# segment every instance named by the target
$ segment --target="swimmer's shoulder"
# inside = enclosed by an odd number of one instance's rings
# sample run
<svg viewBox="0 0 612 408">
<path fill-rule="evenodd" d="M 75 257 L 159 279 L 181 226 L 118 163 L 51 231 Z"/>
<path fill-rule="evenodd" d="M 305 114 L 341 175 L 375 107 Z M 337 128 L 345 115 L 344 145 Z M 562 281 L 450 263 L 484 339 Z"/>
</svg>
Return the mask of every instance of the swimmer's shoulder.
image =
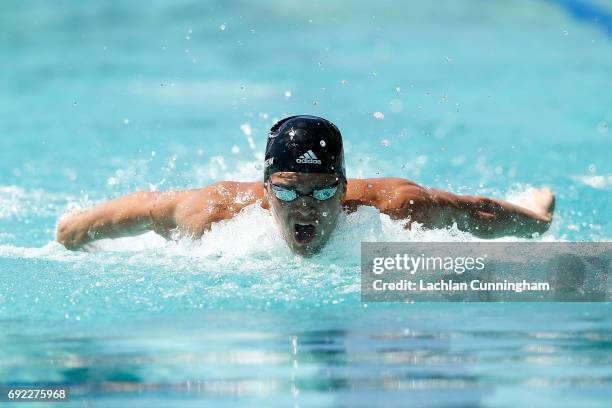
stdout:
<svg viewBox="0 0 612 408">
<path fill-rule="evenodd" d="M 347 184 L 347 191 L 346 200 L 349 200 L 362 202 L 362 205 L 371 205 L 392 194 L 410 187 L 421 188 L 418 184 L 409 180 L 403 178 L 387 177 L 381 178 L 355 179 L 348 179 Z"/>
<path fill-rule="evenodd" d="M 226 181 L 219 181 L 203 188 L 186 190 L 186 195 L 183 201 L 185 206 L 194 207 L 222 207 L 232 211 L 239 211 L 245 206 L 259 202 L 264 198 L 264 187 L 263 182 L 248 182 Z"/>
<path fill-rule="evenodd" d="M 263 182 L 247 182 L 221 181 L 202 188 L 185 190 L 176 193 L 182 195 L 173 210 L 174 218 L 179 229 L 193 236 L 198 237 L 214 223 L 232 218 L 248 205 L 259 203 L 262 207 L 266 208 L 262 202 L 263 192 Z"/>
</svg>

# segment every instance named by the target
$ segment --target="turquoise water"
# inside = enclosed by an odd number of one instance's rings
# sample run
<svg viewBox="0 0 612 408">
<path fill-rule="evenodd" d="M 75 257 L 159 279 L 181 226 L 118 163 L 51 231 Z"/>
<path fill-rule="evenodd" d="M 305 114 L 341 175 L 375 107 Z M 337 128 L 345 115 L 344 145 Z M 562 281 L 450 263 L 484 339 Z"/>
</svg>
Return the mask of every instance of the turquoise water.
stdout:
<svg viewBox="0 0 612 408">
<path fill-rule="evenodd" d="M 451 191 L 517 199 L 530 186 L 550 185 L 558 197 L 557 216 L 544 241 L 607 241 L 611 240 L 612 153 L 612 9 L 607 1 L 482 1 L 394 2 L 189 2 L 10 2 L 0 12 L 0 284 L 0 384 L 64 383 L 73 386 L 73 406 L 200 406 L 204 404 L 264 406 L 411 405 L 424 406 L 606 406 L 612 396 L 610 348 L 612 321 L 609 304 L 363 304 L 359 292 L 360 241 L 470 241 L 471 236 L 455 231 L 408 231 L 369 208 L 345 217 L 322 254 L 307 261 L 291 254 L 276 234 L 270 215 L 255 207 L 214 229 L 199 242 L 168 243 L 153 235 L 98 243 L 87 252 L 70 253 L 52 241 L 56 222 L 67 209 L 86 206 L 138 189 L 196 188 L 221 179 L 255 180 L 261 177 L 261 161 L 266 132 L 275 119 L 298 113 L 321 115 L 335 122 L 345 135 L 348 177 L 399 176 Z"/>
</svg>

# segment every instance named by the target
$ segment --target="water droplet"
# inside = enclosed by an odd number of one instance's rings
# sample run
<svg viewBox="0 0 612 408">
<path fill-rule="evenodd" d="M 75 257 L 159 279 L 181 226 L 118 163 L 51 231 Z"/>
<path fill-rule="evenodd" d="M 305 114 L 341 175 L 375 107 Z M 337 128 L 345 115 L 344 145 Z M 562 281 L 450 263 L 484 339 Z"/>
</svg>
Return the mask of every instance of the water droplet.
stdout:
<svg viewBox="0 0 612 408">
<path fill-rule="evenodd" d="M 252 134 L 252 129 L 249 123 L 245 123 L 240 126 L 240 127 L 243 132 L 246 136 L 251 136 Z"/>
<path fill-rule="evenodd" d="M 373 114 L 374 118 L 376 118 L 378 120 L 383 120 L 384 118 L 384 114 L 381 112 L 374 112 Z"/>
<path fill-rule="evenodd" d="M 588 167 L 588 171 L 591 173 L 596 173 L 597 169 L 596 165 L 594 164 L 590 164 Z"/>
<path fill-rule="evenodd" d="M 343 85 L 345 85 L 349 82 L 347 80 L 343 79 L 339 82 Z"/>
<path fill-rule="evenodd" d="M 386 147 L 387 147 L 391 144 L 390 143 L 387 139 L 383 139 L 382 141 L 381 139 L 381 144 Z"/>
<path fill-rule="evenodd" d="M 128 123 L 129 125 L 129 121 L 130 122 L 128 118 L 124 118 L 123 121 L 123 123 L 127 125 Z"/>
<path fill-rule="evenodd" d="M 221 24 L 219 28 L 220 28 L 221 31 L 225 31 L 226 27 L 226 26 L 225 24 Z"/>
<path fill-rule="evenodd" d="M 321 146 L 324 147 L 326 146 L 326 142 L 323 140 L 321 140 L 320 143 Z"/>
<path fill-rule="evenodd" d="M 238 146 L 234 145 L 231 149 L 231 152 L 234 154 L 238 154 L 240 152 L 240 148 Z"/>
<path fill-rule="evenodd" d="M 325 217 L 329 214 L 327 212 L 323 212 L 322 215 L 323 216 Z"/>
<path fill-rule="evenodd" d="M 318 101 L 314 101 L 313 104 L 313 106 L 316 106 L 320 103 Z"/>
<path fill-rule="evenodd" d="M 402 92 L 401 91 L 401 89 L 399 86 L 395 88 L 395 91 L 398 93 Z"/>
<path fill-rule="evenodd" d="M 285 92 L 285 98 L 288 99 L 292 96 L 292 92 L 288 90 L 286 91 Z"/>
<path fill-rule="evenodd" d="M 409 202 L 412 206 L 414 204 L 414 200 L 409 200 Z"/>
</svg>

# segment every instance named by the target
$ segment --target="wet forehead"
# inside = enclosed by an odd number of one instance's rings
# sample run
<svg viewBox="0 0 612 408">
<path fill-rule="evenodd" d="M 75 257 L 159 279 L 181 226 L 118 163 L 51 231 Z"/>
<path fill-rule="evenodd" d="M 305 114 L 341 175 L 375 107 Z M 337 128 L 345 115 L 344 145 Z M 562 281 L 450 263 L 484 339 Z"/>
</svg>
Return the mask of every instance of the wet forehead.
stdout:
<svg viewBox="0 0 612 408">
<path fill-rule="evenodd" d="M 278 172 L 270 175 L 270 181 L 275 184 L 302 188 L 306 188 L 330 185 L 334 183 L 338 178 L 338 176 L 334 174 L 322 173 L 310 173 L 288 172 Z"/>
</svg>

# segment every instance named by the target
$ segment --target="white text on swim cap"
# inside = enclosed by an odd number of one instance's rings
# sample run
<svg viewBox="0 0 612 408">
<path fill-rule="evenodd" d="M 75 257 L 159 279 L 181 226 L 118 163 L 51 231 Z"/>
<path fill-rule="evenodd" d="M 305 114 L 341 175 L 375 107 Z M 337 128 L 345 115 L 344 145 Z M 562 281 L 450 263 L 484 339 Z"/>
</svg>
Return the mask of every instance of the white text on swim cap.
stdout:
<svg viewBox="0 0 612 408">
<path fill-rule="evenodd" d="M 322 163 L 315 155 L 312 151 L 313 150 L 309 150 L 309 151 L 303 154 L 298 158 L 296 160 L 297 163 L 304 164 L 310 163 L 311 164 L 320 164 Z"/>
</svg>

